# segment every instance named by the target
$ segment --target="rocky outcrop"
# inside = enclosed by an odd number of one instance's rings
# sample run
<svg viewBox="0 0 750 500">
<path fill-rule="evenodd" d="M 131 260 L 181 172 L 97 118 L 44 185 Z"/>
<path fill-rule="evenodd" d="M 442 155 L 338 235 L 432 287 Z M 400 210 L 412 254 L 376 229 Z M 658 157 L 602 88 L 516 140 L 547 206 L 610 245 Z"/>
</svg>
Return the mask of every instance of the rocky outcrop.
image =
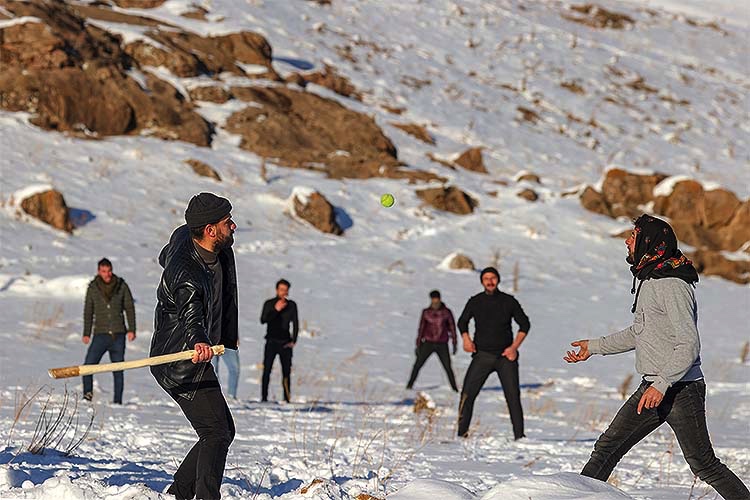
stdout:
<svg viewBox="0 0 750 500">
<path fill-rule="evenodd" d="M 517 176 L 516 181 L 520 183 L 521 182 L 526 182 L 538 184 L 541 184 L 541 179 L 539 175 L 529 172 L 524 172 L 526 173 L 521 173 Z"/>
<path fill-rule="evenodd" d="M 166 0 L 113 0 L 115 4 L 119 7 L 124 8 L 145 9 L 149 9 L 158 7 L 162 5 Z"/>
<path fill-rule="evenodd" d="M 344 231 L 336 221 L 334 206 L 320 193 L 310 189 L 297 187 L 293 192 L 288 201 L 290 210 L 293 215 L 307 222 L 320 231 L 325 233 L 337 235 L 342 235 Z"/>
<path fill-rule="evenodd" d="M 601 29 L 614 29 L 618 30 L 627 28 L 634 25 L 635 21 L 628 15 L 608 10 L 598 5 L 592 4 L 585 4 L 581 5 L 574 5 L 569 8 L 574 14 L 563 14 L 562 18 L 594 28 Z"/>
<path fill-rule="evenodd" d="M 481 146 L 474 148 L 470 148 L 457 157 L 454 163 L 458 166 L 467 170 L 480 173 L 488 173 L 483 161 L 482 150 Z"/>
<path fill-rule="evenodd" d="M 284 166 L 312 169 L 326 173 L 333 178 L 350 178 L 363 179 L 375 177 L 402 178 L 414 181 L 441 180 L 432 173 L 403 168 L 397 157 L 396 148 L 371 117 L 351 110 L 332 100 L 307 92 L 281 87 L 232 87 L 231 92 L 237 98 L 254 104 L 235 113 L 228 119 L 225 128 L 230 132 L 242 136 L 241 147 L 265 158 L 269 158 Z"/>
<path fill-rule="evenodd" d="M 0 29 L 0 108 L 11 111 L 24 111 L 31 114 L 30 122 L 42 128 L 75 134 L 87 138 L 129 134 L 143 134 L 170 140 L 183 140 L 202 146 L 210 145 L 213 130 L 211 125 L 195 112 L 193 104 L 166 82 L 146 71 L 134 80 L 134 75 L 145 66 L 164 66 L 181 76 L 229 71 L 240 75 L 279 79 L 271 66 L 271 47 L 263 37 L 255 33 L 243 32 L 213 37 L 202 37 L 152 19 L 131 15 L 96 4 L 76 4 L 35 0 L 24 2 L 0 0 L 2 11 L 26 20 Z M 96 26 L 96 20 L 134 25 L 145 31 L 146 38 L 122 46 L 122 38 Z M 211 97 L 218 100 L 223 98 L 216 90 Z"/>
<path fill-rule="evenodd" d="M 430 145 L 435 145 L 435 140 L 427 130 L 425 126 L 414 123 L 406 123 L 390 122 L 390 125 L 399 129 L 419 140 Z"/>
<path fill-rule="evenodd" d="M 217 103 L 219 104 L 224 103 L 233 98 L 231 92 L 223 87 L 214 85 L 204 85 L 190 88 L 188 91 L 191 99 L 197 101 L 203 101 Z"/>
<path fill-rule="evenodd" d="M 534 190 L 530 189 L 525 189 L 516 194 L 519 197 L 525 199 L 528 201 L 533 202 L 537 201 L 539 198 L 539 196 Z"/>
<path fill-rule="evenodd" d="M 429 205 L 439 210 L 445 211 L 461 215 L 466 215 L 472 213 L 475 207 L 478 206 L 478 201 L 473 198 L 458 188 L 453 186 L 442 187 L 423 189 L 416 192 L 417 196 Z"/>
<path fill-rule="evenodd" d="M 472 270 L 476 269 L 475 265 L 471 258 L 460 252 L 454 252 L 444 258 L 440 266 L 441 267 L 446 269 L 455 270 Z"/>
<path fill-rule="evenodd" d="M 221 178 L 217 171 L 209 165 L 205 163 L 195 159 L 189 159 L 184 162 L 188 164 L 197 175 L 210 178 L 219 182 L 221 182 Z"/>
<path fill-rule="evenodd" d="M 630 218 L 635 217 L 644 212 L 641 207 L 654 200 L 653 189 L 668 176 L 659 173 L 646 175 L 633 174 L 618 168 L 607 170 L 602 183 L 602 191 L 598 192 L 592 188 L 587 188 L 583 193 L 582 202 L 587 209 L 613 217 L 625 216 Z"/>
<path fill-rule="evenodd" d="M 718 252 L 707 250 L 699 250 L 688 254 L 698 272 L 708 276 L 718 276 L 731 281 L 741 284 L 746 284 L 750 283 L 750 260 L 730 260 Z"/>
<path fill-rule="evenodd" d="M 308 84 L 312 83 L 327 88 L 337 94 L 349 98 L 362 102 L 362 94 L 351 82 L 348 78 L 339 74 L 334 67 L 326 64 L 323 70 L 309 73 L 292 73 L 286 79 L 286 81 L 304 87 Z"/>
<path fill-rule="evenodd" d="M 156 43 L 138 40 L 125 46 L 125 50 L 140 66 L 164 66 L 177 76 L 186 77 L 227 72 L 251 78 L 260 78 L 280 81 L 281 79 L 272 67 L 272 48 L 265 38 L 258 34 L 250 32 L 242 32 L 219 36 L 205 37 L 192 33 L 170 29 L 154 29 L 146 32 L 147 36 Z M 254 67 L 254 71 L 246 71 L 240 64 Z"/>
<path fill-rule="evenodd" d="M 746 283 L 747 261 L 740 261 L 727 258 L 724 252 L 750 251 L 750 200 L 742 201 L 733 193 L 725 189 L 706 190 L 698 181 L 685 178 L 668 178 L 661 174 L 632 174 L 618 168 L 607 172 L 603 180 L 601 192 L 587 186 L 581 195 L 581 204 L 589 210 L 612 217 L 636 217 L 648 209 L 648 205 L 653 204 L 650 212 L 668 219 L 679 240 L 696 249 L 691 255 L 699 271 L 709 275 L 716 275 L 741 283 Z"/>
<path fill-rule="evenodd" d="M 70 219 L 70 213 L 63 196 L 59 191 L 52 189 L 39 192 L 21 200 L 20 205 L 24 212 L 33 217 L 55 228 L 70 233 L 74 230 L 74 226 Z"/>
</svg>

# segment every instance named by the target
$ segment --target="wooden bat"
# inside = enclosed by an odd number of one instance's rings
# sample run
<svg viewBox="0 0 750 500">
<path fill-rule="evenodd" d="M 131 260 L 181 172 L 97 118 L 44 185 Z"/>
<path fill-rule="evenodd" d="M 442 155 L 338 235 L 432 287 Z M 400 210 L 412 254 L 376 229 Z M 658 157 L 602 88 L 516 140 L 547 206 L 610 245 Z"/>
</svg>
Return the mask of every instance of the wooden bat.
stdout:
<svg viewBox="0 0 750 500">
<path fill-rule="evenodd" d="M 196 350 L 189 350 L 180 352 L 128 361 L 104 364 L 84 365 L 73 366 L 58 368 L 53 368 L 48 370 L 50 377 L 55 379 L 75 377 L 98 373 L 118 371 L 164 364 L 178 361 L 189 360 L 195 355 Z M 223 355 L 225 350 L 224 345 L 215 345 L 211 347 L 214 355 L 219 356 Z"/>
</svg>

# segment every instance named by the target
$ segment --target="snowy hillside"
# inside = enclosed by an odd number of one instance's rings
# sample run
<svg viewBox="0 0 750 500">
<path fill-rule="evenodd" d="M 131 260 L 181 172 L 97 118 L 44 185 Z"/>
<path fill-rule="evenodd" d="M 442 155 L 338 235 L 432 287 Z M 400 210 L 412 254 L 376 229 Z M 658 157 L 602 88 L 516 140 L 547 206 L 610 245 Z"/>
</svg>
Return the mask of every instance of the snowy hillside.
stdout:
<svg viewBox="0 0 750 500">
<path fill-rule="evenodd" d="M 330 65 L 356 88 L 362 100 L 345 97 L 313 82 L 306 89 L 375 119 L 408 168 L 440 176 L 479 202 L 471 215 L 456 215 L 426 206 L 415 190 L 441 184 L 392 178 L 340 179 L 309 169 L 283 167 L 242 147 L 243 136 L 228 132 L 230 115 L 254 105 L 235 98 L 222 103 L 190 100 L 190 89 L 203 85 L 284 86 L 247 76 L 179 77 L 162 68 L 152 68 L 216 127 L 211 146 L 133 135 L 88 140 L 32 126 L 29 113 L 0 111 L 0 439 L 0 498 L 158 498 L 195 437 L 181 413 L 144 369 L 125 373 L 125 406 L 110 405 L 112 383 L 109 375 L 95 377 L 94 413 L 94 427 L 72 457 L 57 449 L 38 456 L 25 451 L 41 408 L 37 401 L 18 415 L 21 403 L 41 387 L 59 405 L 65 384 L 47 379 L 47 368 L 81 363 L 86 350 L 80 340 L 84 292 L 100 258 L 107 255 L 136 298 L 138 339 L 127 347 L 127 360 L 147 356 L 160 268 L 156 260 L 194 192 L 213 191 L 232 200 L 239 281 L 242 374 L 238 401 L 230 403 L 237 426 L 222 491 L 227 499 L 384 498 L 508 499 L 619 498 L 656 499 L 713 498 L 714 492 L 691 473 L 668 426 L 657 430 L 626 456 L 607 485 L 576 477 L 597 439 L 622 403 L 621 388 L 636 389 L 632 353 L 569 366 L 561 360 L 570 341 L 611 333 L 630 322 L 630 280 L 623 241 L 611 237 L 629 224 L 586 211 L 575 194 L 582 185 L 597 183 L 608 166 L 678 175 L 733 190 L 744 201 L 750 196 L 748 93 L 748 9 L 727 0 L 714 10 L 692 1 L 682 16 L 676 2 L 605 1 L 600 4 L 633 20 L 625 29 L 596 29 L 569 18 L 586 18 L 567 3 L 469 0 L 343 1 L 204 0 L 205 20 L 183 17 L 196 6 L 187 0 L 169 0 L 152 9 L 112 9 L 153 19 L 208 37 L 248 30 L 264 35 L 273 49 L 273 69 L 282 77 Z M 473 436 L 463 441 L 455 437 L 458 401 L 435 358 L 426 364 L 415 387 L 435 400 L 435 411 L 414 413 L 415 392 L 404 389 L 412 364 L 418 316 L 434 287 L 457 316 L 469 296 L 480 291 L 477 272 L 448 270 L 440 263 L 456 250 L 468 255 L 478 267 L 496 263 L 504 277 L 500 288 L 518 297 L 533 327 L 520 353 L 522 392 L 528 439 L 515 444 L 499 381 L 490 378 L 476 404 Z M 708 424 L 717 455 L 747 482 L 750 478 L 750 361 L 741 362 L 742 345 L 750 340 L 750 287 L 703 276 L 698 288 L 703 367 L 707 382 Z M 259 310 L 279 277 L 289 279 L 304 328 L 294 355 L 293 404 L 259 404 L 263 337 Z M 62 193 L 80 224 L 70 235 L 23 214 L 17 204 L 42 186 L 52 186 Z M 345 235 L 324 234 L 288 214 L 291 193 L 322 192 L 336 208 Z M 449 162 L 469 147 L 482 147 L 487 174 L 445 166 L 426 155 Z M 142 28 L 98 20 L 96 26 L 129 40 L 149 39 Z M 197 159 L 215 168 L 222 182 L 198 176 L 183 162 Z M 436 144 L 422 142 L 391 124 L 423 125 Z M 461 351 L 453 359 L 459 385 L 471 358 Z M 280 373 L 275 367 L 271 398 L 281 399 Z M 380 205 L 381 194 L 392 192 L 397 203 L 389 209 Z M 516 195 L 527 187 L 540 195 L 535 203 Z M 542 183 L 518 179 L 524 172 L 538 175 Z M 80 380 L 70 380 L 68 390 L 80 392 Z M 20 22 L 5 19 L 0 29 Z"/>
</svg>

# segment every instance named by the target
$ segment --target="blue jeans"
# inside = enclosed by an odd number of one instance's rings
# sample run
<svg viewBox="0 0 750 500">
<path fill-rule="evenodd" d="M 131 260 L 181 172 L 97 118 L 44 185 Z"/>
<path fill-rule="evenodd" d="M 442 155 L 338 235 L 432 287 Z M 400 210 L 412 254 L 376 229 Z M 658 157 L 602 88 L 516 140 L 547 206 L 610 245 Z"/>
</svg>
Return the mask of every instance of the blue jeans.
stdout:
<svg viewBox="0 0 750 500">
<path fill-rule="evenodd" d="M 94 334 L 91 338 L 84 364 L 88 365 L 93 364 L 99 364 L 104 354 L 109 351 L 110 362 L 119 362 L 124 361 L 125 345 L 126 336 L 124 332 L 112 335 L 106 334 Z M 122 399 L 124 380 L 123 371 L 113 371 L 114 381 L 114 394 L 113 403 L 122 404 Z M 87 375 L 83 377 L 83 389 L 84 395 L 93 393 L 93 375 Z"/>
<path fill-rule="evenodd" d="M 238 350 L 230 349 L 226 349 L 223 356 L 215 356 L 212 360 L 212 362 L 217 378 L 219 378 L 219 369 L 220 359 L 223 359 L 227 367 L 228 375 L 228 393 L 230 397 L 235 398 L 237 397 L 237 390 L 240 371 L 239 357 Z"/>
</svg>

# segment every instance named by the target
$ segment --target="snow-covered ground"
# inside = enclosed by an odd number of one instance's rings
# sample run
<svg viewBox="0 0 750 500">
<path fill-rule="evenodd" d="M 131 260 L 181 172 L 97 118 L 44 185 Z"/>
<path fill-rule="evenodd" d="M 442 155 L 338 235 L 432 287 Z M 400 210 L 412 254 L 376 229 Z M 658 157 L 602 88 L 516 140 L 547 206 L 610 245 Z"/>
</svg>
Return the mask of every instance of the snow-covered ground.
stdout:
<svg viewBox="0 0 750 500">
<path fill-rule="evenodd" d="M 613 488 L 577 476 L 598 437 L 622 402 L 619 387 L 634 372 L 632 354 L 567 366 L 561 359 L 570 341 L 609 333 L 630 322 L 630 280 L 623 242 L 609 237 L 628 225 L 586 212 L 575 198 L 560 194 L 583 183 L 595 183 L 608 165 L 657 170 L 731 188 L 745 199 L 750 193 L 748 134 L 748 30 L 733 2 L 722 2 L 738 21 L 720 25 L 724 32 L 693 25 L 656 8 L 664 3 L 626 2 L 601 2 L 637 19 L 631 31 L 595 30 L 561 19 L 565 4 L 503 1 L 335 1 L 327 8 L 304 2 L 214 0 L 205 4 L 215 22 L 205 23 L 179 17 L 191 2 L 170 0 L 159 8 L 140 12 L 208 34 L 251 28 L 267 35 L 282 73 L 305 61 L 318 67 L 329 61 L 366 93 L 363 104 L 339 98 L 349 107 L 374 114 L 409 165 L 438 172 L 481 201 L 472 216 L 446 215 L 421 206 L 412 186 L 395 180 L 333 181 L 313 173 L 268 165 L 268 184 L 260 178 L 260 159 L 237 148 L 237 139 L 221 131 L 212 148 L 135 137 L 85 141 L 35 129 L 22 114 L 0 113 L 0 430 L 0 498 L 158 498 L 195 436 L 178 409 L 143 369 L 126 373 L 125 406 L 111 406 L 111 376 L 95 376 L 96 401 L 94 427 L 71 458 L 54 449 L 40 456 L 25 452 L 40 410 L 36 402 L 13 424 L 21 400 L 43 386 L 58 404 L 66 384 L 47 379 L 46 368 L 81 363 L 85 350 L 80 338 L 83 293 L 100 257 L 108 256 L 135 293 L 139 332 L 125 355 L 130 359 L 147 356 L 159 268 L 156 259 L 193 193 L 212 190 L 233 200 L 239 275 L 242 373 L 238 401 L 230 403 L 238 427 L 222 489 L 227 498 L 355 498 L 362 493 L 402 499 L 628 498 Z M 403 389 L 411 367 L 418 316 L 433 287 L 457 315 L 468 297 L 480 290 L 477 273 L 445 271 L 439 263 L 460 249 L 481 266 L 498 262 L 509 292 L 516 263 L 519 271 L 517 296 L 532 320 L 531 332 L 521 351 L 521 378 L 528 439 L 514 443 L 499 381 L 490 378 L 476 405 L 473 436 L 465 441 L 455 438 L 457 401 L 434 358 L 425 366 L 415 387 L 435 400 L 435 412 L 414 414 L 415 392 Z M 750 364 L 740 364 L 741 345 L 750 339 L 750 287 L 704 277 L 698 288 L 703 365 L 708 384 L 709 430 L 718 455 L 747 483 L 750 478 Z M 293 404 L 258 404 L 263 330 L 258 320 L 261 305 L 279 277 L 289 278 L 304 328 L 294 359 Z M 668 427 L 657 430 L 632 451 L 616 469 L 611 483 L 634 499 L 713 498 L 713 490 L 693 478 Z M 70 207 L 94 217 L 71 237 L 17 214 L 15 193 L 49 184 L 63 192 Z M 318 189 L 353 221 L 343 238 L 324 235 L 284 214 L 288 197 L 297 187 Z M 425 159 L 426 151 L 448 157 L 471 146 L 484 146 L 489 176 L 446 169 Z M 542 176 L 539 203 L 516 198 L 515 175 L 523 169 Z M 428 147 L 387 124 L 393 120 L 427 123 L 438 144 Z M 222 184 L 198 177 L 182 162 L 190 157 L 208 162 L 223 176 Z M 201 106 L 203 114 L 223 120 L 237 103 Z M 638 75 L 659 92 L 645 93 L 622 87 Z M 518 106 L 536 109 L 542 118 L 536 125 L 518 119 Z M 461 352 L 452 359 L 461 380 L 470 356 Z M 576 81 L 587 92 L 583 96 L 561 88 L 562 81 Z M 384 192 L 394 193 L 396 206 L 384 209 L 378 201 Z M 380 105 L 406 107 L 403 116 L 389 115 Z M 273 374 L 272 397 L 281 396 L 279 374 Z M 340 56 L 349 44 L 356 63 Z M 569 118 L 595 119 L 596 128 Z M 713 19 L 713 9 L 703 8 L 701 19 Z M 78 379 L 67 388 L 80 391 Z"/>
</svg>

